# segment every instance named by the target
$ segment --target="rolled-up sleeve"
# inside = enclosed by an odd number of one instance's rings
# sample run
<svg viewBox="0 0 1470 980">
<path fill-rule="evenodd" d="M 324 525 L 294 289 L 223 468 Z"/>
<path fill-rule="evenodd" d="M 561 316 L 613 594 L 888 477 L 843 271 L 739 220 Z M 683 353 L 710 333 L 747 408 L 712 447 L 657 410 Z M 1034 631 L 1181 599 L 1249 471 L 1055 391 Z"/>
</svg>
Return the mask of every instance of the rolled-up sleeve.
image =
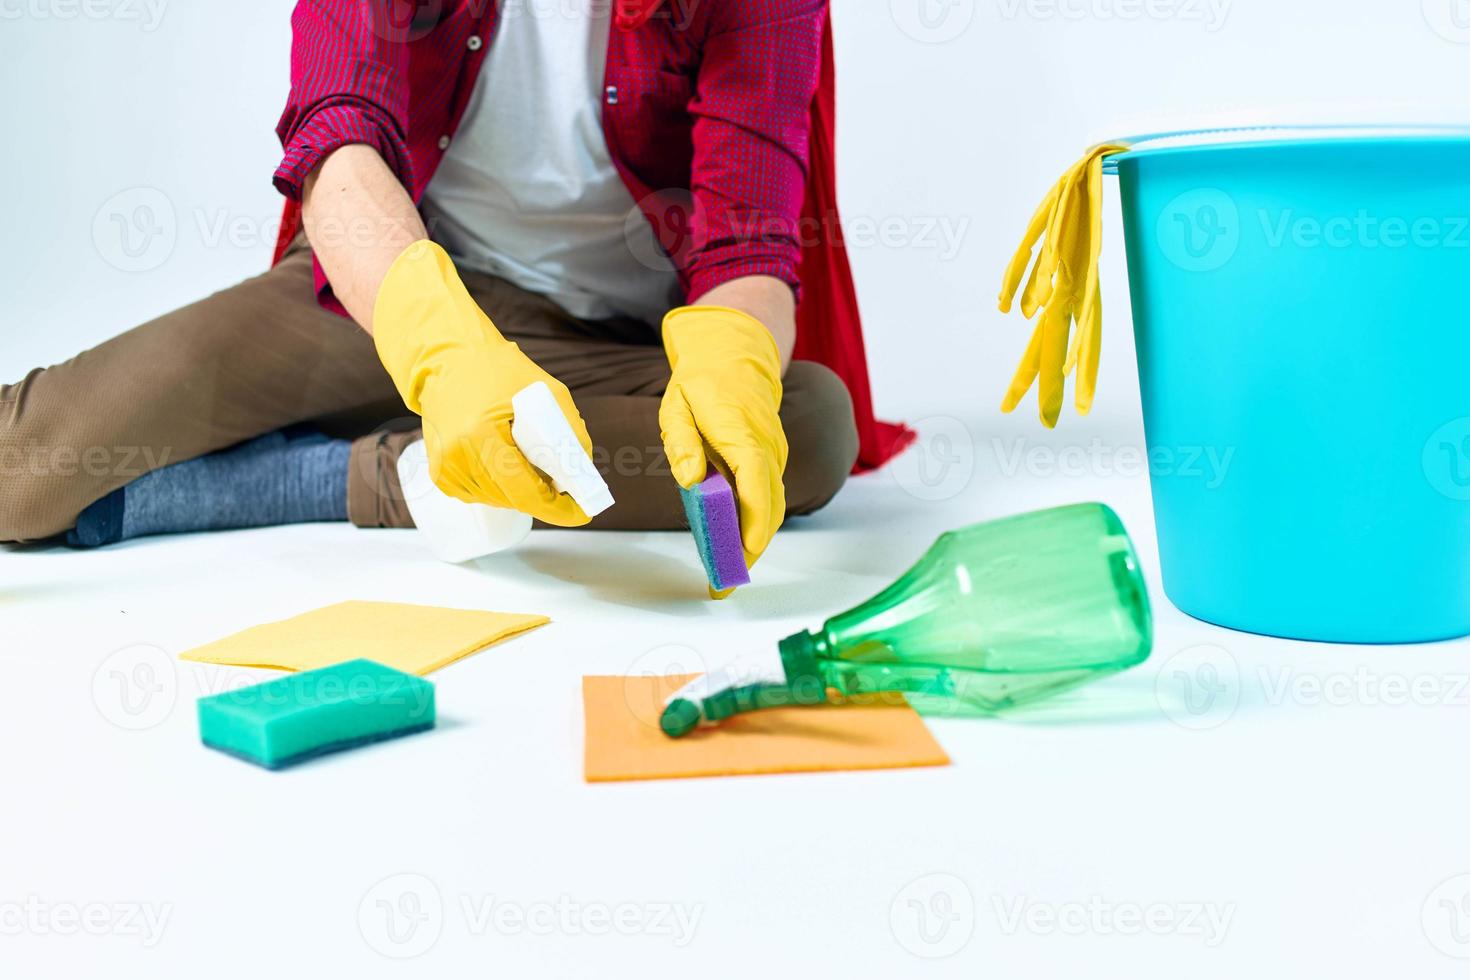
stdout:
<svg viewBox="0 0 1470 980">
<path fill-rule="evenodd" d="M 694 118 L 691 190 L 694 200 L 694 244 L 685 267 L 690 302 L 724 282 L 749 275 L 773 275 L 798 290 L 798 268 L 802 243 L 801 217 L 809 150 L 811 104 L 819 79 L 827 0 L 748 0 L 721 5 L 713 16 L 689 110 Z"/>
<path fill-rule="evenodd" d="M 345 144 L 360 143 L 374 147 L 412 195 L 416 181 L 405 135 L 408 113 L 407 42 L 389 18 L 399 4 L 392 0 L 299 0 L 292 15 L 291 86 L 289 100 L 276 129 L 285 152 L 272 180 L 286 197 L 299 201 L 306 176 L 329 154 Z"/>
</svg>

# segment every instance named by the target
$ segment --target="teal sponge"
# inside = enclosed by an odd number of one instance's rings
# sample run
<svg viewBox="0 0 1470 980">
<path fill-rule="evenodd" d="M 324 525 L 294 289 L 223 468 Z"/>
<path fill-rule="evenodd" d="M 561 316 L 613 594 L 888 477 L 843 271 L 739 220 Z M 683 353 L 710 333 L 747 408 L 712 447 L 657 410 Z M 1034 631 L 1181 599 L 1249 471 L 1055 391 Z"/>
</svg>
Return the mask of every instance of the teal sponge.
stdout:
<svg viewBox="0 0 1470 980">
<path fill-rule="evenodd" d="M 434 686 L 428 681 L 364 658 L 316 670 L 294 673 L 269 682 L 200 699 L 197 706 L 203 744 L 270 769 L 282 768 L 315 756 L 432 728 L 435 723 Z"/>
</svg>

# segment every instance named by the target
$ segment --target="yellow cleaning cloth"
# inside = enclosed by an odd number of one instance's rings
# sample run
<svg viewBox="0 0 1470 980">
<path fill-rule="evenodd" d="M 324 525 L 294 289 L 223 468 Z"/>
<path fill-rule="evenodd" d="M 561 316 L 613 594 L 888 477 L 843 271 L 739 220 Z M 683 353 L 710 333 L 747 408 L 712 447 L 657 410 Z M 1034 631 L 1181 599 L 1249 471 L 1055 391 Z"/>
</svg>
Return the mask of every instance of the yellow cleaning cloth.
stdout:
<svg viewBox="0 0 1470 980">
<path fill-rule="evenodd" d="M 300 671 L 321 668 L 357 658 L 367 658 L 405 672 L 424 675 L 501 640 L 548 623 L 546 616 L 455 609 L 384 602 L 348 601 L 308 612 L 285 620 L 256 626 L 181 654 L 181 659 L 201 662 Z"/>
<path fill-rule="evenodd" d="M 905 703 L 778 708 L 737 715 L 713 727 L 699 729 L 680 739 L 671 739 L 660 730 L 659 719 L 665 699 L 697 675 L 661 677 L 588 676 L 583 678 L 585 733 L 584 776 L 590 782 L 817 771 L 854 770 L 948 765 L 949 759 L 915 711 Z"/>
<path fill-rule="evenodd" d="M 1101 352 L 1101 298 L 1098 268 L 1101 247 L 1103 158 L 1129 149 L 1126 144 L 1108 143 L 1091 148 L 1053 187 L 1031 219 L 1025 238 L 1006 269 L 999 301 L 1001 313 L 1009 313 L 1038 242 L 1041 249 L 1021 297 L 1023 317 L 1038 316 L 1037 325 L 1002 404 L 1002 412 L 1011 412 L 1039 378 L 1040 419 L 1048 428 L 1056 426 L 1064 399 L 1065 377 L 1078 367 L 1074 400 L 1079 414 L 1086 415 L 1092 407 Z M 1073 320 L 1079 325 L 1075 338 L 1070 335 Z"/>
</svg>

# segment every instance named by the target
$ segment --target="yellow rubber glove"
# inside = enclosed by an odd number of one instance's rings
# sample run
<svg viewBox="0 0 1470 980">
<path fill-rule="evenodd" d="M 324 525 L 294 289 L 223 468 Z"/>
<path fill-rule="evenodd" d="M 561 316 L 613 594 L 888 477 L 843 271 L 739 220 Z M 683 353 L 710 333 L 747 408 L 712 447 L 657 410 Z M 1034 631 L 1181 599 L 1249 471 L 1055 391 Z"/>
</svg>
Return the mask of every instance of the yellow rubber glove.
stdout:
<svg viewBox="0 0 1470 980">
<path fill-rule="evenodd" d="M 711 460 L 731 476 L 738 503 L 743 547 L 747 566 L 754 566 L 783 522 L 786 508 L 783 478 L 789 447 L 778 415 L 782 396 L 780 355 L 771 332 L 753 317 L 734 309 L 710 306 L 691 306 L 672 310 L 663 320 L 663 341 L 673 373 L 659 412 L 664 447 L 676 481 L 687 490 L 704 480 Z"/>
<path fill-rule="evenodd" d="M 380 287 L 374 310 L 374 338 L 379 356 L 408 408 L 421 415 L 431 478 L 442 491 L 463 501 L 514 509 L 550 524 L 569 527 L 586 524 L 589 518 L 569 496 L 558 493 L 517 447 L 511 435 L 512 396 L 536 381 L 547 383 L 585 450 L 592 452 L 591 438 L 567 388 L 524 355 L 517 345 L 505 339 L 465 289 L 448 254 L 437 244 L 423 240 L 407 247 L 392 264 Z"/>
<path fill-rule="evenodd" d="M 1126 144 L 1106 143 L 1093 148 L 1061 178 L 1034 214 L 1024 240 L 1007 267 L 1000 296 L 1000 311 L 1008 314 L 1039 240 L 1042 248 L 1022 295 L 1022 314 L 1028 319 L 1040 313 L 1037 325 L 1001 407 L 1010 413 L 1039 378 L 1039 414 L 1046 427 L 1056 426 L 1064 398 L 1065 377 L 1079 367 L 1074 401 L 1079 414 L 1086 415 L 1093 405 L 1101 348 L 1101 298 L 1098 269 L 1102 226 L 1102 170 L 1104 157 L 1127 150 Z M 1074 318 L 1079 326 L 1076 336 L 1070 336 Z"/>
</svg>

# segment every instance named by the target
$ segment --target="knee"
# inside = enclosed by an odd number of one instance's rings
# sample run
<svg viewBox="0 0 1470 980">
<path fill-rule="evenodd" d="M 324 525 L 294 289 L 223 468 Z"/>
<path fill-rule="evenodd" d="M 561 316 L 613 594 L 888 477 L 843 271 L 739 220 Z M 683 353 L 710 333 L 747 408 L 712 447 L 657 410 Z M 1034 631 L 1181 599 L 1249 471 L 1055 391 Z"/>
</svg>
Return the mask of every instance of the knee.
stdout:
<svg viewBox="0 0 1470 980">
<path fill-rule="evenodd" d="M 58 518 L 52 503 L 53 495 L 44 476 L 33 476 L 23 454 L 0 438 L 0 543 L 16 543 L 40 540 L 66 530 L 66 525 L 58 525 Z"/>
<path fill-rule="evenodd" d="M 796 360 L 788 370 L 784 384 L 782 419 L 790 450 L 785 478 L 788 515 L 810 514 L 826 505 L 844 485 L 858 457 L 858 437 L 851 397 L 845 385 L 837 375 L 819 363 Z"/>
</svg>

